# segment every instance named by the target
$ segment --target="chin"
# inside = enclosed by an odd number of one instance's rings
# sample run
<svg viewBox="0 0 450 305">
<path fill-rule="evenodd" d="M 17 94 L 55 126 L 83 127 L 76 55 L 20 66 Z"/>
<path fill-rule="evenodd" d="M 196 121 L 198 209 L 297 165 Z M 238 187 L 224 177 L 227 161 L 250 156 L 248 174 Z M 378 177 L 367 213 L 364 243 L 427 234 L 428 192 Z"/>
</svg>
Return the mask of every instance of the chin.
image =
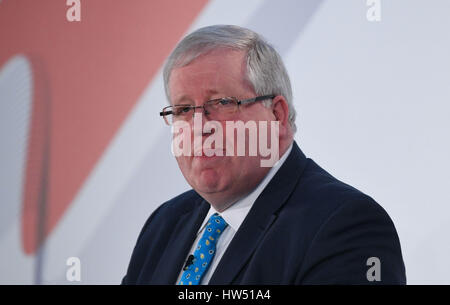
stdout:
<svg viewBox="0 0 450 305">
<path fill-rule="evenodd" d="M 223 188 L 224 190 L 224 179 L 223 175 L 221 175 L 214 169 L 205 169 L 200 172 L 200 173 L 195 180 L 196 181 L 195 185 L 197 190 L 198 190 L 205 193 L 212 193 L 222 191 Z"/>
</svg>

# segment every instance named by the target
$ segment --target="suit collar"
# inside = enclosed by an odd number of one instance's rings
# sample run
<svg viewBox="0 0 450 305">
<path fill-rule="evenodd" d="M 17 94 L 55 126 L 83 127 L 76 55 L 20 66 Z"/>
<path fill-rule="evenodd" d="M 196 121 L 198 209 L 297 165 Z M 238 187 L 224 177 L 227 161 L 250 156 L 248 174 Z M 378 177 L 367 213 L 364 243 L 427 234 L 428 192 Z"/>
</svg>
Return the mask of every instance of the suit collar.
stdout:
<svg viewBox="0 0 450 305">
<path fill-rule="evenodd" d="M 285 203 L 295 188 L 308 161 L 294 140 L 291 152 L 282 166 L 257 199 L 241 226 L 228 247 L 216 269 L 209 283 L 210 284 L 231 284 L 244 266 L 255 250 L 260 240 L 276 218 L 277 212 Z"/>
</svg>

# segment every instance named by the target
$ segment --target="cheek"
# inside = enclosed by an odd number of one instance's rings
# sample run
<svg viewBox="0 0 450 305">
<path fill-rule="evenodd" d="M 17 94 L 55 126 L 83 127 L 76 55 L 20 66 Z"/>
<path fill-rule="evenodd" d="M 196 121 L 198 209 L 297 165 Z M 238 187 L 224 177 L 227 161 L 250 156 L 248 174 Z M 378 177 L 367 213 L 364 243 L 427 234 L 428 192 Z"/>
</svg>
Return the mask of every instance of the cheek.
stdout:
<svg viewBox="0 0 450 305">
<path fill-rule="evenodd" d="M 184 175 L 189 174 L 189 173 L 191 170 L 192 165 L 188 157 L 176 157 L 177 162 L 179 167 L 183 173 Z"/>
</svg>

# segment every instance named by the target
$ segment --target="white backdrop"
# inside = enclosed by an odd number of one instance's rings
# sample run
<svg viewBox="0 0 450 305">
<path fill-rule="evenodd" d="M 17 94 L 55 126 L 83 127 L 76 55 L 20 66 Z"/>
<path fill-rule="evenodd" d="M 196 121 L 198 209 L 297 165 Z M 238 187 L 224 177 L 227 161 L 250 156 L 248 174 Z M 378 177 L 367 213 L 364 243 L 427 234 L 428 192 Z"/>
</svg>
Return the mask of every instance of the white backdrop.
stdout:
<svg viewBox="0 0 450 305">
<path fill-rule="evenodd" d="M 409 284 L 450 284 L 447 274 L 450 270 L 450 246 L 448 235 L 450 231 L 450 160 L 450 85 L 450 18 L 450 2 L 445 0 L 381 0 L 381 21 L 369 22 L 366 17 L 368 7 L 365 0 L 326 1 L 266 0 L 211 0 L 186 32 L 211 24 L 235 24 L 248 27 L 260 33 L 275 45 L 284 59 L 292 81 L 295 105 L 298 113 L 296 140 L 305 153 L 336 177 L 370 195 L 386 209 L 394 221 L 400 237 Z M 158 119 L 148 119 L 148 113 L 157 114 L 165 103 L 161 72 L 152 80 L 86 180 L 67 211 L 44 245 L 41 283 L 74 284 L 66 280 L 66 258 L 75 256 L 81 259 L 81 284 L 118 284 L 124 274 L 139 231 L 147 218 L 157 206 L 188 188 L 170 152 L 170 130 Z M 2 145 L 1 172 L 0 283 L 35 283 L 36 257 L 23 254 L 19 245 L 20 200 L 17 196 L 23 178 L 18 174 L 25 158 L 10 152 L 24 151 L 26 134 L 13 139 L 7 129 L 15 128 L 25 131 L 28 118 L 30 85 L 12 81 L 18 72 L 29 77 L 26 58 L 19 56 L 0 69 L 0 137 Z M 22 112 L 13 111 L 4 101 L 8 98 L 21 106 Z"/>
</svg>

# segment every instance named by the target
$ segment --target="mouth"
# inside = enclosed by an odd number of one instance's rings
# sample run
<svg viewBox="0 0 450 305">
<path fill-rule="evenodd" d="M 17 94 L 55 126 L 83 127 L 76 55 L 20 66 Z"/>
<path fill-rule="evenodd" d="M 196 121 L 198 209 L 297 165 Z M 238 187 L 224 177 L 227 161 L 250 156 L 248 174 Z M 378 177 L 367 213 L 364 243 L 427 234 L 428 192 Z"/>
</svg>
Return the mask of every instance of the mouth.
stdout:
<svg viewBox="0 0 450 305">
<path fill-rule="evenodd" d="M 210 156 L 209 156 L 204 153 L 203 152 L 200 156 L 200 153 L 197 154 L 192 157 L 195 159 L 212 159 L 219 158 L 224 157 L 219 155 L 214 154 Z"/>
<path fill-rule="evenodd" d="M 221 158 L 225 156 L 225 150 L 222 151 L 222 155 L 218 154 L 218 152 L 216 151 L 212 152 L 214 153 L 212 155 L 210 150 L 208 156 L 203 149 L 199 149 L 194 152 L 193 157 L 194 159 L 205 160 L 211 160 Z"/>
</svg>

